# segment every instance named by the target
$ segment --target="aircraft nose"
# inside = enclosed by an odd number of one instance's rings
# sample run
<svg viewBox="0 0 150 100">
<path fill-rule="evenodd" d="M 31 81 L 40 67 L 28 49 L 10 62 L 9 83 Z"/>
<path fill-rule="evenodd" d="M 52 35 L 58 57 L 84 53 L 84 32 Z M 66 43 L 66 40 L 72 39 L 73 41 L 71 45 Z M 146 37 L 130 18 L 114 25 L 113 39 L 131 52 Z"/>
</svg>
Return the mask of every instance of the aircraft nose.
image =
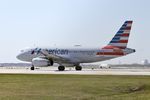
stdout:
<svg viewBox="0 0 150 100">
<path fill-rule="evenodd" d="M 22 56 L 21 58 L 21 54 L 19 54 L 15 57 L 20 60 L 21 60 Z"/>
</svg>

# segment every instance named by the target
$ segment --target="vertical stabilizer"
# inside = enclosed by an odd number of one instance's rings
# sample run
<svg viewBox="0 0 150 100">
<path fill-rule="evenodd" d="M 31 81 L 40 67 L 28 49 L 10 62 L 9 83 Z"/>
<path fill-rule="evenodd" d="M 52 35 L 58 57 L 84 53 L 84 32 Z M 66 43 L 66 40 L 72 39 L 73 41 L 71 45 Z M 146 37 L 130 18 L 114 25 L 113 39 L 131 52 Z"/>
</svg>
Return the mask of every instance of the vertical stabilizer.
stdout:
<svg viewBox="0 0 150 100">
<path fill-rule="evenodd" d="M 131 29 L 132 23 L 134 21 L 125 21 L 124 23 L 119 30 L 115 35 L 108 45 L 117 47 L 123 49 L 125 49 L 127 46 L 128 41 Z"/>
</svg>

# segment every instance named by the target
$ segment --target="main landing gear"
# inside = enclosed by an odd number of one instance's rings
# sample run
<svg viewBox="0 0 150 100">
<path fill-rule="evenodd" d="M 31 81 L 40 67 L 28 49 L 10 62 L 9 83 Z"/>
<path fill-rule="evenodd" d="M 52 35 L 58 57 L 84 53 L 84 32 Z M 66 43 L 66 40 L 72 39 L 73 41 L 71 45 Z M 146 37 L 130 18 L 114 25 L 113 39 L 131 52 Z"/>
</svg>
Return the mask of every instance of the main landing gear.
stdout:
<svg viewBox="0 0 150 100">
<path fill-rule="evenodd" d="M 63 66 L 58 66 L 58 70 L 60 71 L 64 71 L 65 69 L 65 67 Z"/>
<path fill-rule="evenodd" d="M 81 71 L 82 69 L 82 67 L 80 66 L 75 66 L 75 68 L 77 71 Z"/>
<path fill-rule="evenodd" d="M 32 65 L 33 66 L 29 69 L 33 70 L 36 68 Z"/>
<path fill-rule="evenodd" d="M 65 67 L 61 65 L 61 66 L 58 67 L 59 72 L 60 71 L 64 71 L 65 69 Z M 81 71 L 82 69 L 82 67 L 80 66 L 75 66 L 76 71 Z"/>
</svg>

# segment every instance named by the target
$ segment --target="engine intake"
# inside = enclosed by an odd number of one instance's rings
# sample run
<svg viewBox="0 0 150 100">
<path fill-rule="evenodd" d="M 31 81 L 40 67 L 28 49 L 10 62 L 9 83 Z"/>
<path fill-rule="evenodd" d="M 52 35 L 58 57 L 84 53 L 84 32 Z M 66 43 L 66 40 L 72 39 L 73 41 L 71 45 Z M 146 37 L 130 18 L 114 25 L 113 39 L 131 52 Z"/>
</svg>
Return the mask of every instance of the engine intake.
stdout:
<svg viewBox="0 0 150 100">
<path fill-rule="evenodd" d="M 53 60 L 49 60 L 45 58 L 34 58 L 33 60 L 32 58 L 32 63 L 34 66 L 41 67 L 53 66 Z"/>
</svg>

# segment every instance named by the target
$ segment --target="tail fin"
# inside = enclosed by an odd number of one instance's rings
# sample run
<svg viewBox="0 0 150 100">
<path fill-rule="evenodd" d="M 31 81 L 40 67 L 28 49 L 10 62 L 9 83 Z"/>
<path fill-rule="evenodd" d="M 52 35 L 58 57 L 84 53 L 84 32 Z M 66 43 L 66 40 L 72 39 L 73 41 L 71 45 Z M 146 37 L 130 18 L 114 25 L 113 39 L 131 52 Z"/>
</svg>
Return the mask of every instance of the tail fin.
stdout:
<svg viewBox="0 0 150 100">
<path fill-rule="evenodd" d="M 113 38 L 108 45 L 117 47 L 123 49 L 125 49 L 127 47 L 128 39 L 130 34 L 132 23 L 134 21 L 125 21 L 121 28 L 119 30 Z"/>
</svg>

